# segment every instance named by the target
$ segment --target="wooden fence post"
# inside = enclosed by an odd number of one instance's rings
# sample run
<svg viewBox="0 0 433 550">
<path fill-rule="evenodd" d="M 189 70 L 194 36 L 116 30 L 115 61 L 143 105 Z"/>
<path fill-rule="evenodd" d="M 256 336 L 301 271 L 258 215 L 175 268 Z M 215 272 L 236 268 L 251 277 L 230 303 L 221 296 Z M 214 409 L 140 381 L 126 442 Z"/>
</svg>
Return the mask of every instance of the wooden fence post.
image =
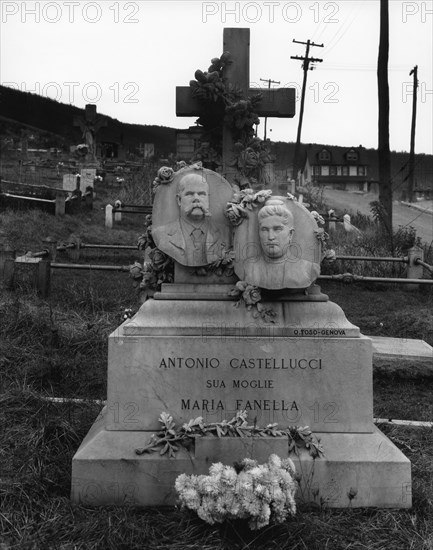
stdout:
<svg viewBox="0 0 433 550">
<path fill-rule="evenodd" d="M 121 215 L 122 204 L 120 200 L 116 200 L 115 203 L 114 218 L 114 222 L 120 223 L 122 220 L 122 213 Z"/>
<path fill-rule="evenodd" d="M 66 197 L 64 192 L 58 192 L 56 193 L 55 202 L 55 216 L 63 216 L 65 213 L 65 203 Z"/>
<path fill-rule="evenodd" d="M 4 287 L 9 290 L 13 288 L 14 279 L 15 257 L 16 252 L 13 248 L 7 245 L 4 250 L 0 250 L 0 275 L 2 278 Z"/>
<path fill-rule="evenodd" d="M 48 298 L 50 291 L 51 269 L 51 260 L 48 256 L 48 258 L 41 258 L 37 265 L 37 288 L 38 292 L 42 298 Z"/>
<path fill-rule="evenodd" d="M 73 262 L 78 262 L 80 258 L 81 242 L 81 238 L 77 236 L 73 235 L 74 236 L 71 236 L 69 241 L 70 243 L 76 245 L 72 248 L 68 248 L 68 254 L 71 260 L 75 261 Z"/>
<path fill-rule="evenodd" d="M 328 230 L 331 231 L 335 231 L 336 227 L 336 225 L 335 221 L 330 221 L 329 219 L 328 224 Z M 328 217 L 330 218 L 334 218 L 335 216 L 335 211 L 332 209 L 331 208 L 328 212 Z"/>
<path fill-rule="evenodd" d="M 49 255 L 49 258 L 53 261 L 55 261 L 57 252 L 57 240 L 51 237 L 46 237 L 45 239 L 41 239 L 44 245 L 44 250 L 48 251 Z"/>
</svg>

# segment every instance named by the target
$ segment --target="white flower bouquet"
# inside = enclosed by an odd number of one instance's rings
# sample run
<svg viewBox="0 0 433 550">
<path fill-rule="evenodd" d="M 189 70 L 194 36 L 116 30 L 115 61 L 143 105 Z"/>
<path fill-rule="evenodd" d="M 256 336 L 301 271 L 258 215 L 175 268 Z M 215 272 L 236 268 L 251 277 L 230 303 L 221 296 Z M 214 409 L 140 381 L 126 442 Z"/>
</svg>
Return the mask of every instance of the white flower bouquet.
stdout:
<svg viewBox="0 0 433 550">
<path fill-rule="evenodd" d="M 289 515 L 295 515 L 296 507 L 294 498 L 297 486 L 294 480 L 295 470 L 294 464 L 290 458 L 280 459 L 275 453 L 269 457 L 267 464 L 260 465 L 254 460 L 245 458 L 236 468 L 218 463 L 214 463 L 209 470 L 209 475 L 191 475 L 181 474 L 176 480 L 175 484 L 182 506 L 196 512 L 200 518 L 210 524 L 221 523 L 226 520 L 243 519 L 248 520 L 248 525 L 251 530 L 259 529 L 271 523 L 283 523 Z"/>
</svg>

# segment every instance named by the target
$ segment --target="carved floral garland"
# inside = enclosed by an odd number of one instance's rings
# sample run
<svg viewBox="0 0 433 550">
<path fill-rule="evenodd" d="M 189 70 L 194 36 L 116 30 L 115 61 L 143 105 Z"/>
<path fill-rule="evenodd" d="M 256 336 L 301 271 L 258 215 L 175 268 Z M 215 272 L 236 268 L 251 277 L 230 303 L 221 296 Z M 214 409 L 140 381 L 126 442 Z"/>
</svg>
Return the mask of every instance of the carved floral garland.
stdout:
<svg viewBox="0 0 433 550">
<path fill-rule="evenodd" d="M 253 318 L 258 319 L 259 317 L 266 323 L 275 323 L 276 312 L 271 308 L 266 308 L 261 302 L 261 291 L 259 287 L 249 284 L 244 281 L 238 281 L 234 289 L 229 292 L 229 296 L 238 297 L 239 299 L 233 306 L 238 307 L 242 304 L 244 304 L 248 311 L 252 311 Z"/>
<path fill-rule="evenodd" d="M 248 424 L 248 411 L 238 411 L 231 420 L 206 424 L 201 416 L 193 419 L 178 428 L 170 414 L 166 412 L 162 412 L 158 420 L 161 425 L 161 429 L 150 437 L 143 448 L 136 449 L 135 454 L 140 455 L 157 451 L 161 455 L 167 454 L 171 458 L 175 458 L 175 454 L 181 445 L 187 449 L 191 448 L 196 438 L 210 435 L 218 437 L 287 437 L 289 453 L 293 452 L 298 455 L 300 449 L 305 448 L 314 459 L 325 454 L 319 440 L 313 435 L 309 427 L 290 426 L 286 428 L 279 428 L 277 423 L 269 424 L 265 427 L 259 427 L 255 424 Z"/>
<path fill-rule="evenodd" d="M 204 106 L 203 112 L 197 121 L 204 129 L 204 141 L 210 145 L 203 145 L 197 153 L 203 161 L 212 164 L 212 169 L 221 164 L 221 148 L 223 123 L 229 127 L 234 141 L 234 159 L 229 164 L 236 167 L 238 174 L 236 178 L 238 184 L 242 188 L 257 184 L 263 178 L 264 166 L 272 160 L 267 143 L 254 136 L 254 125 L 261 123 L 255 109 L 263 97 L 261 93 L 247 98 L 242 90 L 228 81 L 223 76 L 223 69 L 232 62 L 230 52 L 224 52 L 220 58 L 213 58 L 207 71 L 196 70 L 195 79 L 190 81 L 192 96 L 200 101 Z"/>
<path fill-rule="evenodd" d="M 256 192 L 249 188 L 242 190 L 234 195 L 233 200 L 227 203 L 225 214 L 229 221 L 233 226 L 237 226 L 241 224 L 244 219 L 248 218 L 248 212 L 259 206 L 264 204 L 267 199 L 272 195 L 272 191 L 268 190 L 263 190 Z"/>
<path fill-rule="evenodd" d="M 148 260 L 142 263 L 136 262 L 130 267 L 130 275 L 138 284 L 140 291 L 152 291 L 159 290 L 162 283 L 169 283 L 173 282 L 174 276 L 174 263 L 173 259 L 157 248 L 153 240 L 152 233 L 152 215 L 147 215 L 145 219 L 145 233 L 139 237 L 137 245 L 139 250 L 143 250 L 147 252 Z"/>
</svg>

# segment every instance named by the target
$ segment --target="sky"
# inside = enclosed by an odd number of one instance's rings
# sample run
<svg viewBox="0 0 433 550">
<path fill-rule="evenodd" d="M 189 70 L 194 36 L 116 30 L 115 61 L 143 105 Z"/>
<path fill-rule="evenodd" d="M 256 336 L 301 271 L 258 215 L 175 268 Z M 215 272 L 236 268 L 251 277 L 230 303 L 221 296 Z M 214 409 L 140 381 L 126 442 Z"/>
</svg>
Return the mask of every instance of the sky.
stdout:
<svg viewBox="0 0 433 550">
<path fill-rule="evenodd" d="M 178 118 L 175 113 L 175 87 L 188 85 L 196 69 L 207 70 L 211 59 L 222 54 L 223 28 L 228 27 L 250 28 L 250 86 L 267 87 L 260 79 L 280 81 L 279 87 L 295 87 L 298 96 L 296 117 L 288 119 L 268 118 L 268 136 L 274 141 L 296 141 L 303 72 L 300 61 L 290 57 L 305 55 L 305 46 L 294 42 L 310 40 L 325 47 L 311 47 L 310 56 L 323 59 L 308 75 L 301 142 L 351 146 L 377 147 L 377 61 L 379 41 L 380 0 L 299 1 L 278 1 L 204 2 L 196 0 L 124 1 L 13 1 L 1 0 L 0 84 L 50 97 L 83 108 L 86 103 L 96 103 L 98 112 L 129 123 L 152 124 L 183 128 L 193 125 L 197 118 Z M 415 152 L 432 154 L 433 88 L 433 1 L 411 1 L 389 0 L 390 28 L 389 69 L 390 103 L 390 144 L 393 151 L 409 151 L 412 112 L 413 78 L 409 73 L 417 65 L 419 79 Z M 263 138 L 264 122 L 262 118 L 258 135 Z"/>
</svg>

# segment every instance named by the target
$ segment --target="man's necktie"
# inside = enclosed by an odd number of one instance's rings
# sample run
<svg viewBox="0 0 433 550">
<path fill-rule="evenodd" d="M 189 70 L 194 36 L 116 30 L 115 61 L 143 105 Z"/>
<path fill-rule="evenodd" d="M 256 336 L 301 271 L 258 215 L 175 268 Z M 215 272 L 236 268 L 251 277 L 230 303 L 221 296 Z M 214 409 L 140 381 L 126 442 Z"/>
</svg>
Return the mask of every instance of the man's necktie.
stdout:
<svg viewBox="0 0 433 550">
<path fill-rule="evenodd" d="M 199 245 L 203 242 L 204 232 L 199 228 L 195 228 L 191 233 L 191 237 L 194 245 L 196 246 Z"/>
</svg>

